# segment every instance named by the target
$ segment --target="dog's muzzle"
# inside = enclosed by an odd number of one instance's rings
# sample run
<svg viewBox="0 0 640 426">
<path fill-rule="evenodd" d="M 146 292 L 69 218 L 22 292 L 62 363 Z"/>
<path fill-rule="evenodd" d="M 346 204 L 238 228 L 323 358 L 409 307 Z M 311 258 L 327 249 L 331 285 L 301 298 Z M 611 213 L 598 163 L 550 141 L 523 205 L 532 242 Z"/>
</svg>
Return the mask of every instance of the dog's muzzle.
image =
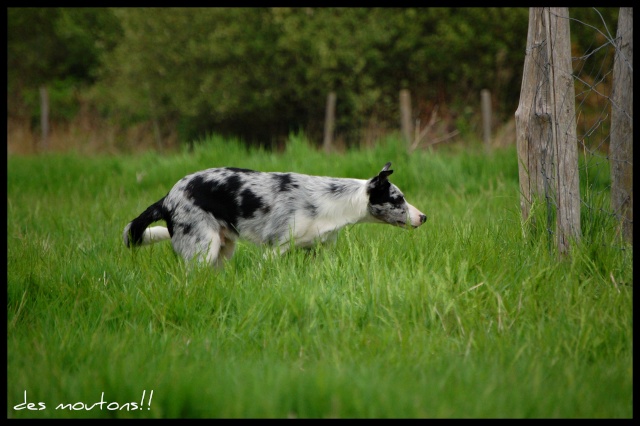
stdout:
<svg viewBox="0 0 640 426">
<path fill-rule="evenodd" d="M 415 228 L 416 228 L 420 226 L 427 221 L 427 216 L 415 207 L 409 204 L 409 211 L 410 225 Z"/>
</svg>

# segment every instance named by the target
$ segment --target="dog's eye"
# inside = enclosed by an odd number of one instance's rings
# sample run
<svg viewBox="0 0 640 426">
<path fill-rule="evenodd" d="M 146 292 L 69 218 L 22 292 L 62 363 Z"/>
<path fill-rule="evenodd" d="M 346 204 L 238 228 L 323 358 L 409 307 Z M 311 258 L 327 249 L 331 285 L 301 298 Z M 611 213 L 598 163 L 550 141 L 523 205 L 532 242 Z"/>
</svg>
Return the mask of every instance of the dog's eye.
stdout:
<svg viewBox="0 0 640 426">
<path fill-rule="evenodd" d="M 391 198 L 391 203 L 396 205 L 403 204 L 405 201 L 403 196 L 395 196 Z"/>
</svg>

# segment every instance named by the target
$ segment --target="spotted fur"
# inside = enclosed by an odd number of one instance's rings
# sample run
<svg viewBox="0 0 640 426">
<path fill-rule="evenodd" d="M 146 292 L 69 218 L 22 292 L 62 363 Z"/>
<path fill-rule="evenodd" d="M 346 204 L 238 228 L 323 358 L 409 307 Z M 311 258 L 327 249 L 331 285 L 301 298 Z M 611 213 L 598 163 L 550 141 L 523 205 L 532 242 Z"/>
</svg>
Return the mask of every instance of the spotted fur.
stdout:
<svg viewBox="0 0 640 426">
<path fill-rule="evenodd" d="M 124 228 L 123 240 L 126 247 L 150 244 L 171 238 L 174 250 L 187 260 L 196 259 L 218 267 L 233 255 L 237 238 L 242 238 L 258 244 L 269 244 L 279 253 L 285 253 L 292 243 L 298 247 L 308 248 L 319 242 L 335 241 L 338 230 L 349 224 L 368 222 L 417 227 L 426 221 L 426 216 L 406 201 L 402 192 L 387 179 L 392 172 L 389 161 L 378 174 L 369 180 L 305 175 L 296 173 L 261 172 L 233 167 L 207 169 L 184 177 L 176 183 L 166 196 L 150 206 Z M 147 227 L 152 223 L 163 219 L 168 227 Z"/>
</svg>

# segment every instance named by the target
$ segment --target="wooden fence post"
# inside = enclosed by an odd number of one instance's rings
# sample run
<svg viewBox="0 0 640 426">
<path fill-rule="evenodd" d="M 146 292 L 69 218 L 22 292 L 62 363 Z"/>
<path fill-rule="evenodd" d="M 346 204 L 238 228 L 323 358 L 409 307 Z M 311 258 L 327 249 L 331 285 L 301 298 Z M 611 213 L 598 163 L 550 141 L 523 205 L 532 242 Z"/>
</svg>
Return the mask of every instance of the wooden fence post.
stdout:
<svg viewBox="0 0 640 426">
<path fill-rule="evenodd" d="M 569 11 L 567 7 L 560 8 L 544 8 L 545 25 L 547 34 L 547 47 L 550 64 L 549 68 L 551 88 L 549 99 L 550 103 L 552 122 L 552 134 L 556 172 L 556 240 L 560 254 L 568 252 L 570 248 L 570 239 L 579 240 L 581 236 L 580 219 L 580 199 L 576 121 L 575 108 L 575 92 L 571 59 L 571 47 L 569 17 Z"/>
<path fill-rule="evenodd" d="M 581 237 L 580 224 L 580 201 L 578 172 L 577 139 L 575 112 L 575 92 L 571 64 L 569 17 L 567 8 L 530 8 L 526 55 L 520 100 L 515 114 L 521 191 L 521 205 L 524 222 L 530 220 L 531 206 L 535 199 L 546 201 L 548 213 L 553 202 L 556 213 L 556 224 L 555 231 L 557 247 L 561 255 L 569 251 L 571 239 L 577 240 Z M 552 214 L 547 213 L 547 228 L 551 229 Z"/>
<path fill-rule="evenodd" d="M 633 239 L 633 108 L 633 23 L 632 8 L 625 8 L 620 8 L 618 26 L 616 38 L 616 50 L 613 71 L 613 83 L 610 142 L 611 196 L 611 203 L 613 211 L 619 220 L 623 238 L 632 244 Z"/>
<path fill-rule="evenodd" d="M 399 96 L 400 98 L 401 124 L 401 128 L 403 136 L 407 144 L 407 147 L 409 147 L 412 141 L 413 132 L 412 125 L 412 117 L 411 103 L 410 92 L 406 89 L 402 89 Z"/>
<path fill-rule="evenodd" d="M 46 86 L 42 85 L 39 89 L 40 94 L 41 126 L 41 149 L 46 151 L 48 149 L 49 135 L 49 101 L 48 92 Z"/>
<path fill-rule="evenodd" d="M 491 96 L 489 90 L 485 89 L 481 89 L 481 109 L 483 128 L 483 140 L 485 149 L 489 150 L 491 142 L 491 121 L 492 117 L 491 104 Z"/>
<path fill-rule="evenodd" d="M 548 81 L 544 74 L 544 66 L 547 62 L 547 50 L 543 49 L 545 36 L 541 14 L 541 8 L 529 8 L 529 20 L 524 65 L 519 102 L 515 116 L 518 163 L 519 167 L 520 201 L 523 223 L 530 223 L 534 227 L 538 225 L 538 218 L 531 216 L 531 209 L 535 200 L 542 201 L 550 196 L 547 182 L 552 176 L 550 153 L 547 147 L 550 123 L 549 113 L 541 109 L 544 98 L 548 92 Z"/>
<path fill-rule="evenodd" d="M 163 145 L 158 119 L 158 115 L 156 109 L 156 103 L 154 100 L 155 96 L 150 84 L 146 80 L 144 87 L 147 93 L 147 96 L 153 131 L 156 147 L 158 151 L 162 151 Z"/>
<path fill-rule="evenodd" d="M 335 126 L 335 116 L 336 96 L 335 92 L 331 91 L 327 97 L 325 117 L 324 134 L 323 149 L 324 147 L 325 152 L 330 152 L 332 148 L 333 142 L 333 138 Z"/>
</svg>

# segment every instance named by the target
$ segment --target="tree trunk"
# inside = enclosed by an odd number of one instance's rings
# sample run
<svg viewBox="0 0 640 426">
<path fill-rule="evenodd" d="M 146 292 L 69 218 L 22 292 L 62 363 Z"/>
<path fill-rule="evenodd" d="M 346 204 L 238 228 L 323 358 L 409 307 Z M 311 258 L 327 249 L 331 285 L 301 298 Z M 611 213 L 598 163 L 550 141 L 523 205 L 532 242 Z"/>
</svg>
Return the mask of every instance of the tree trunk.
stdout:
<svg viewBox="0 0 640 426">
<path fill-rule="evenodd" d="M 546 35 L 543 25 L 542 8 L 530 8 L 528 32 L 521 90 L 518 106 L 515 115 L 517 150 L 519 169 L 519 179 L 521 196 L 520 201 L 523 222 L 530 222 L 533 226 L 537 226 L 537 217 L 531 217 L 531 209 L 535 201 L 549 201 L 550 194 L 547 182 L 553 178 L 553 172 L 548 145 L 551 139 L 550 116 L 543 106 L 547 104 L 546 100 L 549 90 L 548 86 L 549 82 L 545 69 L 541 64 L 547 64 Z"/>
<path fill-rule="evenodd" d="M 568 8 L 545 8 L 545 14 L 550 65 L 549 69 L 550 75 L 551 90 L 549 99 L 551 103 L 552 129 L 555 163 L 557 169 L 556 192 L 557 213 L 556 224 L 556 241 L 561 254 L 569 251 L 571 239 L 579 240 L 581 236 L 580 219 L 580 201 L 577 138 L 575 107 L 575 92 L 571 59 L 571 46 Z"/>
<path fill-rule="evenodd" d="M 536 218 L 531 216 L 531 206 L 537 201 L 544 201 L 547 206 L 547 229 L 552 230 L 552 211 L 555 204 L 556 218 L 556 243 L 560 254 L 566 253 L 569 249 L 570 239 L 580 239 L 580 203 L 575 112 L 575 94 L 571 64 L 568 8 L 531 8 L 530 13 L 524 71 L 519 104 L 515 114 L 521 195 L 521 208 L 524 222 L 531 222 L 536 226 Z"/>
<path fill-rule="evenodd" d="M 616 51 L 613 72 L 613 90 L 612 97 L 610 155 L 612 186 L 611 185 L 612 208 L 620 223 L 621 231 L 624 239 L 632 244 L 633 240 L 633 145 L 633 119 L 633 21 L 632 8 L 620 8 L 616 42 Z"/>
</svg>

